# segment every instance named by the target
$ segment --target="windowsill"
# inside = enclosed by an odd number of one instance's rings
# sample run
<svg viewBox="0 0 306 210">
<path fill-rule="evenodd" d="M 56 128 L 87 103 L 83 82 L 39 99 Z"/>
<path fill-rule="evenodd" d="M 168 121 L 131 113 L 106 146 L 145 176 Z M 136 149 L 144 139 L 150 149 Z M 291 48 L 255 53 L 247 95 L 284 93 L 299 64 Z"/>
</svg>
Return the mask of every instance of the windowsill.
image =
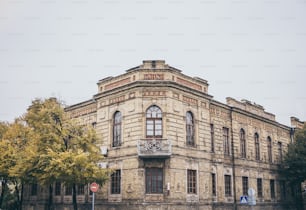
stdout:
<svg viewBox="0 0 306 210">
<path fill-rule="evenodd" d="M 122 200 L 122 194 L 109 194 L 108 199 L 109 202 L 121 202 Z"/>
<path fill-rule="evenodd" d="M 145 194 L 145 201 L 148 202 L 163 202 L 164 198 L 164 194 L 162 193 L 154 193 L 150 194 L 149 193 Z"/>
<path fill-rule="evenodd" d="M 199 195 L 197 194 L 193 194 L 189 193 L 191 194 L 187 194 L 186 199 L 187 202 L 198 202 L 199 200 Z"/>
</svg>

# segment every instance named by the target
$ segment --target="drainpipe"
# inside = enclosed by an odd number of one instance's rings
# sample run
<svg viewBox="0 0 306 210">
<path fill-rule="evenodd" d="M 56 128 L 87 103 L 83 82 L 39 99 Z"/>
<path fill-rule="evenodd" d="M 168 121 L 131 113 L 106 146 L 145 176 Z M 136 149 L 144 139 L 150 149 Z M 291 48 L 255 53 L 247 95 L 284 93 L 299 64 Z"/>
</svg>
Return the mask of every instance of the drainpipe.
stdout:
<svg viewBox="0 0 306 210">
<path fill-rule="evenodd" d="M 231 143 L 232 159 L 232 167 L 233 173 L 232 171 L 233 175 L 233 188 L 234 204 L 234 210 L 237 210 L 236 193 L 236 183 L 235 166 L 235 159 L 234 146 L 233 129 L 233 117 L 232 115 L 233 111 L 231 106 L 230 111 L 230 115 L 231 131 Z"/>
</svg>

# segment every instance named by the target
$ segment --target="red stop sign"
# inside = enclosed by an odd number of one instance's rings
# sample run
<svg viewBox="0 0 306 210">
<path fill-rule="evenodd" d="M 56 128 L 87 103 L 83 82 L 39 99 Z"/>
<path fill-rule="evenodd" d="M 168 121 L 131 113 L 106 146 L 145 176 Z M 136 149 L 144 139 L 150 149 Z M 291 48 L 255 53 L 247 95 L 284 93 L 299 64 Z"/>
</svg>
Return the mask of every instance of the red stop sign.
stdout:
<svg viewBox="0 0 306 210">
<path fill-rule="evenodd" d="M 90 190 L 94 193 L 98 191 L 99 185 L 97 183 L 93 182 L 92 184 L 91 182 L 90 189 Z"/>
</svg>

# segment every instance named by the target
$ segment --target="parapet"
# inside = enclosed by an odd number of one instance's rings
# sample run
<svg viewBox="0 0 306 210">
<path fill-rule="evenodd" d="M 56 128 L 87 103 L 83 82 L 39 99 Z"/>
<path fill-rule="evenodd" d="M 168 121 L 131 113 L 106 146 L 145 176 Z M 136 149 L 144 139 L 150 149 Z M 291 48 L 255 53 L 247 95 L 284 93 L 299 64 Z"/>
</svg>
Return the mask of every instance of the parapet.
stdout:
<svg viewBox="0 0 306 210">
<path fill-rule="evenodd" d="M 250 101 L 244 99 L 240 101 L 238 101 L 230 97 L 226 97 L 227 105 L 246 111 L 259 116 L 270 120 L 275 121 L 275 115 L 271 113 L 265 111 L 263 106 L 260 105 Z"/>
<path fill-rule="evenodd" d="M 291 122 L 291 126 L 294 128 L 301 129 L 304 127 L 305 123 L 305 121 L 301 121 L 297 118 L 292 116 L 293 117 L 290 117 Z"/>
</svg>

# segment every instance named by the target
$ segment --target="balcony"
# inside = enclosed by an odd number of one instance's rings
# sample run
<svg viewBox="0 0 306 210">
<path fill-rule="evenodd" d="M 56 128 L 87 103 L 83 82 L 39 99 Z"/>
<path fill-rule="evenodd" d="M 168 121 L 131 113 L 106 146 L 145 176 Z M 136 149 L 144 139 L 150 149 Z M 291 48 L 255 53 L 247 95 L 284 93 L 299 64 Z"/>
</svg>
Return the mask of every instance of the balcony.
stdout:
<svg viewBox="0 0 306 210">
<path fill-rule="evenodd" d="M 138 156 L 142 158 L 167 158 L 171 156 L 171 141 L 166 139 L 146 139 L 144 140 L 138 140 L 138 146 L 137 144 L 138 150 Z"/>
</svg>

